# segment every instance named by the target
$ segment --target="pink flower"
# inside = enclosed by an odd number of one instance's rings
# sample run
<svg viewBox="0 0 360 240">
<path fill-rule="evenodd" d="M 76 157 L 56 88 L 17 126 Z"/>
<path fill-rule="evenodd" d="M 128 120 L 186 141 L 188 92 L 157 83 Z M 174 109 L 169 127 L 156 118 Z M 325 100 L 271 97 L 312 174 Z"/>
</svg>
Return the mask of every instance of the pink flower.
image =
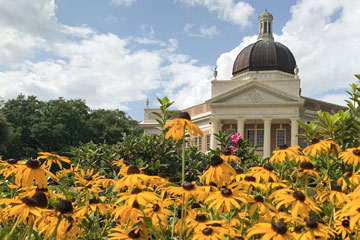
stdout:
<svg viewBox="0 0 360 240">
<path fill-rule="evenodd" d="M 231 154 L 234 154 L 238 149 L 238 148 L 234 146 L 230 146 L 229 149 L 230 147 Z"/>
<path fill-rule="evenodd" d="M 236 143 L 241 139 L 242 139 L 241 135 L 238 133 L 236 133 L 231 136 L 231 140 L 230 144 L 232 144 Z"/>
</svg>

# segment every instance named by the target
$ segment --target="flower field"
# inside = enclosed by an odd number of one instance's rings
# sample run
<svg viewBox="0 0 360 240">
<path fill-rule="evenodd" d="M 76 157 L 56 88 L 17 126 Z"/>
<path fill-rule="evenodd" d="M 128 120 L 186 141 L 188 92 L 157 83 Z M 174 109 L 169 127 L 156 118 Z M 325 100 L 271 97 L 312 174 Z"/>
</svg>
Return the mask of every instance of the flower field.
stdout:
<svg viewBox="0 0 360 240">
<path fill-rule="evenodd" d="M 144 139 L 148 141 L 173 141 L 181 159 L 181 163 L 175 167 L 179 175 L 170 175 L 166 173 L 145 174 L 148 165 L 140 161 L 129 161 L 110 154 L 111 165 L 106 171 L 89 160 L 76 162 L 70 158 L 47 152 L 39 152 L 37 158 L 24 160 L 8 159 L 0 160 L 0 178 L 1 182 L 0 203 L 0 239 L 8 240 L 67 239 L 144 239 L 219 240 L 261 239 L 266 240 L 360 239 L 360 171 L 358 167 L 360 161 L 359 132 L 359 111 L 355 104 L 349 103 L 349 111 L 331 114 L 319 112 L 317 121 L 307 124 L 299 122 L 306 132 L 302 135 L 310 142 L 303 150 L 298 146 L 282 146 L 273 152 L 272 157 L 263 159 L 252 154 L 254 150 L 249 149 L 245 140 L 237 133 L 231 136 L 220 132 L 216 135 L 220 146 L 206 155 L 197 155 L 208 168 L 191 170 L 187 162 L 189 149 L 184 146 L 195 136 L 202 135 L 201 131 L 192 121 L 188 113 L 178 113 L 171 118 L 165 115 L 167 106 L 163 108 L 162 120 L 163 134 Z M 119 146 L 129 155 L 128 159 L 134 159 L 142 150 L 136 153 L 126 150 L 136 147 L 136 142 L 131 139 L 132 147 Z M 353 100 L 359 90 L 356 86 L 353 90 Z M 97 151 L 89 150 L 92 154 Z"/>
</svg>

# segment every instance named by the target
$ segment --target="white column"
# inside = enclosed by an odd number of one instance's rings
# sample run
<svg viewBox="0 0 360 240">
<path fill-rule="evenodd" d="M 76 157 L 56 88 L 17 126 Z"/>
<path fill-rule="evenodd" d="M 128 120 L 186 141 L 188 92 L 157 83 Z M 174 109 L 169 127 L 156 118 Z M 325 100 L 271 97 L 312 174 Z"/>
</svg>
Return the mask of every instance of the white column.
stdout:
<svg viewBox="0 0 360 240">
<path fill-rule="evenodd" d="M 270 118 L 265 118 L 263 119 L 264 123 L 264 142 L 263 153 L 263 157 L 270 157 L 271 155 L 271 123 L 272 119 Z"/>
<path fill-rule="evenodd" d="M 298 145 L 298 136 L 297 138 L 298 132 L 298 121 L 297 123 L 298 118 L 293 118 L 289 119 L 291 120 L 291 146 Z"/>
<path fill-rule="evenodd" d="M 211 124 L 212 131 L 210 141 L 210 148 L 212 149 L 216 149 L 217 145 L 217 141 L 215 136 L 214 133 L 216 133 L 216 135 L 219 131 L 221 126 L 220 119 L 212 118 L 211 120 L 212 126 Z"/>
<path fill-rule="evenodd" d="M 244 137 L 244 128 L 245 120 L 247 119 L 243 118 L 239 118 L 235 119 L 237 120 L 237 131 L 242 137 L 243 139 Z"/>
</svg>

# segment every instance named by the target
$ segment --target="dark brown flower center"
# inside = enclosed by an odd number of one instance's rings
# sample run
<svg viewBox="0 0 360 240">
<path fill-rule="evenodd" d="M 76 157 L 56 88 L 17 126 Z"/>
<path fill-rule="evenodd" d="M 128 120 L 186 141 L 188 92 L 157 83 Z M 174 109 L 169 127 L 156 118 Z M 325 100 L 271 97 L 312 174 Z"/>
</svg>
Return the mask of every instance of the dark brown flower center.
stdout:
<svg viewBox="0 0 360 240">
<path fill-rule="evenodd" d="M 343 192 L 342 191 L 342 190 L 340 186 L 338 185 L 331 185 L 331 191 Z"/>
<path fill-rule="evenodd" d="M 191 121 L 191 118 L 188 112 L 179 112 L 177 113 L 172 116 L 172 119 L 180 118 L 181 119 L 185 119 Z"/>
<path fill-rule="evenodd" d="M 228 149 L 224 151 L 223 154 L 223 155 L 227 156 L 231 155 L 231 150 Z"/>
<path fill-rule="evenodd" d="M 201 205 L 198 203 L 193 203 L 191 206 L 192 209 L 196 209 L 201 208 Z"/>
<path fill-rule="evenodd" d="M 242 174 L 244 171 L 245 170 L 241 167 L 237 167 L 236 170 L 237 175 L 238 174 Z"/>
<path fill-rule="evenodd" d="M 202 230 L 202 233 L 207 236 L 212 234 L 213 231 L 212 228 L 206 228 Z"/>
<path fill-rule="evenodd" d="M 169 176 L 168 181 L 172 183 L 176 183 L 177 181 L 175 177 L 170 177 Z"/>
<path fill-rule="evenodd" d="M 255 182 L 256 180 L 256 178 L 252 176 L 245 176 L 244 180 L 250 182 Z"/>
<path fill-rule="evenodd" d="M 48 204 L 48 201 L 45 193 L 41 191 L 36 191 L 34 195 L 31 198 L 37 201 L 37 202 L 36 206 L 42 208 L 46 208 Z"/>
<path fill-rule="evenodd" d="M 254 198 L 256 202 L 264 202 L 264 200 L 262 196 L 259 195 Z"/>
<path fill-rule="evenodd" d="M 158 176 L 162 178 L 166 178 L 166 174 L 164 173 L 158 173 Z"/>
<path fill-rule="evenodd" d="M 207 219 L 206 215 L 202 214 L 197 214 L 195 220 L 198 222 L 206 222 L 207 220 Z"/>
<path fill-rule="evenodd" d="M 143 191 L 139 188 L 136 187 L 132 189 L 131 194 L 137 194 Z"/>
<path fill-rule="evenodd" d="M 140 171 L 138 167 L 136 166 L 130 166 L 127 171 L 127 175 L 136 174 L 140 174 Z"/>
<path fill-rule="evenodd" d="M 213 182 L 210 182 L 209 185 L 215 187 L 217 187 L 217 184 Z"/>
<path fill-rule="evenodd" d="M 278 233 L 278 234 L 283 235 L 287 232 L 287 229 L 285 224 L 281 222 L 273 222 L 271 225 L 273 230 Z"/>
<path fill-rule="evenodd" d="M 195 185 L 189 182 L 185 182 L 183 185 L 183 187 L 184 189 L 189 191 L 194 189 L 195 187 Z"/>
<path fill-rule="evenodd" d="M 320 140 L 315 138 L 315 139 L 312 140 L 311 144 L 315 144 L 320 142 Z"/>
<path fill-rule="evenodd" d="M 311 217 L 308 217 L 304 219 L 308 227 L 312 229 L 316 229 L 318 226 L 317 220 Z"/>
<path fill-rule="evenodd" d="M 303 202 L 305 201 L 305 195 L 300 191 L 294 191 L 293 196 L 295 199 L 300 201 Z"/>
<path fill-rule="evenodd" d="M 15 164 L 19 161 L 16 159 L 8 159 L 5 161 L 9 164 Z"/>
<path fill-rule="evenodd" d="M 294 230 L 296 233 L 301 233 L 303 228 L 303 226 L 299 225 L 295 227 Z"/>
<path fill-rule="evenodd" d="M 128 235 L 131 239 L 138 239 L 140 236 L 140 232 L 138 231 L 139 232 L 135 232 L 135 229 L 131 231 Z"/>
<path fill-rule="evenodd" d="M 211 166 L 215 167 L 221 165 L 223 163 L 223 159 L 218 155 L 214 155 L 211 157 L 210 164 Z"/>
<path fill-rule="evenodd" d="M 83 178 L 88 181 L 94 180 L 92 179 L 94 178 L 90 175 L 85 175 Z"/>
<path fill-rule="evenodd" d="M 232 191 L 231 190 L 226 188 L 227 189 L 222 190 L 221 193 L 224 197 L 230 197 L 232 195 Z"/>
<path fill-rule="evenodd" d="M 284 150 L 288 148 L 288 147 L 285 143 L 283 146 L 282 144 L 279 148 L 280 150 Z"/>
<path fill-rule="evenodd" d="M 48 192 L 48 188 L 36 188 L 36 191 L 47 192 Z"/>
<path fill-rule="evenodd" d="M 304 161 L 306 162 L 302 162 L 300 165 L 301 169 L 308 169 L 309 170 L 314 169 L 314 167 L 312 163 L 310 162 Z"/>
<path fill-rule="evenodd" d="M 60 200 L 60 201 L 55 207 L 56 211 L 58 211 L 63 214 L 69 213 L 73 212 L 73 207 L 71 201 L 67 200 Z"/>
<path fill-rule="evenodd" d="M 223 226 L 219 223 L 212 223 L 210 224 L 206 224 L 206 226 L 219 227 Z"/>
<path fill-rule="evenodd" d="M 96 204 L 100 203 L 100 199 L 96 198 L 93 198 L 89 200 L 89 204 Z"/>
<path fill-rule="evenodd" d="M 26 161 L 26 166 L 32 169 L 36 169 L 40 168 L 40 162 L 38 160 L 34 159 L 30 159 Z"/>
<path fill-rule="evenodd" d="M 360 150 L 359 149 L 355 149 L 354 151 L 353 149 L 353 154 L 357 156 L 360 156 Z"/>
<path fill-rule="evenodd" d="M 132 208 L 140 209 L 140 207 L 137 201 L 135 199 L 132 205 Z"/>
<path fill-rule="evenodd" d="M 158 204 L 154 204 L 152 207 L 154 212 L 158 212 L 160 210 L 160 206 Z"/>
<path fill-rule="evenodd" d="M 25 197 L 20 200 L 29 207 L 33 207 L 37 206 L 38 203 L 36 199 L 34 199 L 31 197 Z"/>
<path fill-rule="evenodd" d="M 349 228 L 349 221 L 347 220 L 343 220 L 342 222 L 342 226 L 347 228 L 348 226 Z"/>
<path fill-rule="evenodd" d="M 233 238 L 230 239 L 233 240 L 244 240 L 244 238 L 242 237 L 237 236 Z"/>
<path fill-rule="evenodd" d="M 269 165 L 270 164 L 266 164 L 262 167 L 265 169 L 269 171 L 273 171 L 274 170 L 273 166 Z"/>
</svg>

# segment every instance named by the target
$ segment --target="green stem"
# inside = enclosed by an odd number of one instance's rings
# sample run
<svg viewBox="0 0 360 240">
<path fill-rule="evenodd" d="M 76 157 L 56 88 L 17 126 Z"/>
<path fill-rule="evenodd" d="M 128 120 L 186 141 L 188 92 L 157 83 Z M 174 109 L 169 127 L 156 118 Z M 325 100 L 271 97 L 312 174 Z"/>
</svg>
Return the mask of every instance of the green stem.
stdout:
<svg viewBox="0 0 360 240">
<path fill-rule="evenodd" d="M 30 240 L 31 238 L 32 233 L 34 222 L 34 221 L 31 221 L 31 223 L 29 227 L 28 226 L 28 230 L 27 239 Z"/>
<path fill-rule="evenodd" d="M 280 183 L 282 180 L 283 174 L 285 162 L 284 162 L 282 163 L 281 164 L 280 177 Z"/>
<path fill-rule="evenodd" d="M 20 221 L 21 218 L 20 215 L 12 228 L 10 232 L 4 239 L 5 240 L 7 240 L 11 237 Z"/>
<path fill-rule="evenodd" d="M 184 207 L 185 197 L 183 193 L 182 197 L 181 212 L 181 218 L 180 235 L 180 240 L 182 240 L 184 237 L 184 231 L 186 219 L 185 218 L 185 205 Z M 182 171 L 181 176 L 182 174 L 181 184 L 183 185 L 185 181 L 185 134 L 182 138 Z"/>
<path fill-rule="evenodd" d="M 58 227 L 61 221 L 61 215 L 59 216 L 58 217 L 57 223 L 55 228 L 49 236 L 48 239 L 54 239 L 56 240 L 57 232 Z"/>
<path fill-rule="evenodd" d="M 304 192 L 305 190 L 305 196 L 308 197 L 308 193 L 307 189 L 308 185 L 308 174 L 306 174 L 305 177 L 305 187 Z"/>
<path fill-rule="evenodd" d="M 176 218 L 176 211 L 177 213 L 176 208 L 176 203 L 177 199 L 175 196 L 174 207 L 174 211 L 172 225 L 171 235 L 171 239 L 175 238 L 174 237 L 175 222 Z"/>
</svg>

